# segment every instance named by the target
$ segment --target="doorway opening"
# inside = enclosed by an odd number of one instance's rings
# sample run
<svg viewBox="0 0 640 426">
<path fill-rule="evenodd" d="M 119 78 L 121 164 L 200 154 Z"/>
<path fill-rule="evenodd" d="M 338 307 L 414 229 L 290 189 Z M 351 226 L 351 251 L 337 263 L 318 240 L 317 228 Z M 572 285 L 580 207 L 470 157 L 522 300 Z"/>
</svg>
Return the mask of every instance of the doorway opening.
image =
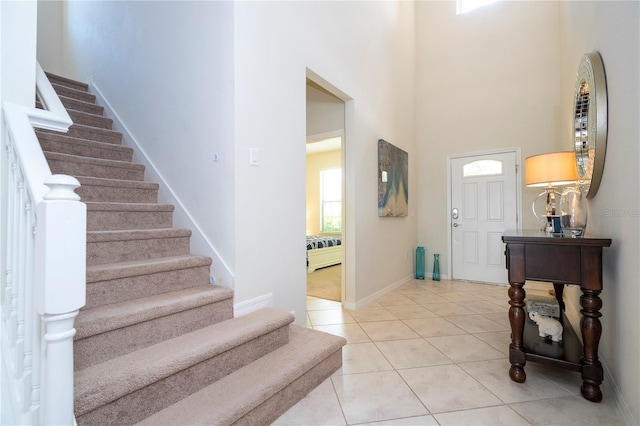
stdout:
<svg viewBox="0 0 640 426">
<path fill-rule="evenodd" d="M 306 156 L 306 224 L 307 246 L 307 296 L 340 302 L 344 300 L 343 272 L 344 258 L 343 250 L 344 246 L 345 209 L 344 158 L 343 148 L 345 136 L 345 102 L 328 90 L 307 77 L 306 94 L 307 123 Z"/>
</svg>

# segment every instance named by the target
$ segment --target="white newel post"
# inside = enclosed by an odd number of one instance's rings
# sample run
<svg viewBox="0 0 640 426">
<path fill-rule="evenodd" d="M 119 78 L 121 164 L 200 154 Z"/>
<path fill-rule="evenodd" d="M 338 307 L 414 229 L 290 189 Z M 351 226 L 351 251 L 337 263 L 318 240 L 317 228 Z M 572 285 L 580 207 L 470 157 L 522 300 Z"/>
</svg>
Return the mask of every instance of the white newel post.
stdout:
<svg viewBox="0 0 640 426">
<path fill-rule="evenodd" d="M 47 425 L 74 425 L 73 351 L 74 321 L 79 309 L 85 304 L 86 260 L 86 204 L 79 202 L 80 198 L 73 190 L 81 185 L 75 178 L 64 175 L 53 175 L 43 183 L 51 189 L 38 205 L 36 236 L 36 270 L 35 283 L 36 309 L 42 317 L 44 340 L 42 350 L 42 392 L 41 423 Z"/>
</svg>

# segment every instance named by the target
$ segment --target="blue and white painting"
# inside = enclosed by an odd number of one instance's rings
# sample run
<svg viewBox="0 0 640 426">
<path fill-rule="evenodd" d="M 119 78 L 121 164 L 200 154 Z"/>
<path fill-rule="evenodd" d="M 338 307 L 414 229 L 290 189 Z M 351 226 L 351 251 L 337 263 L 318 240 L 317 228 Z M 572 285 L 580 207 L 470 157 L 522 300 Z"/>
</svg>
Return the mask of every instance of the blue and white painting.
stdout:
<svg viewBox="0 0 640 426">
<path fill-rule="evenodd" d="M 384 140 L 380 139 L 378 142 L 378 216 L 383 217 L 403 217 L 408 215 L 408 153 Z"/>
</svg>

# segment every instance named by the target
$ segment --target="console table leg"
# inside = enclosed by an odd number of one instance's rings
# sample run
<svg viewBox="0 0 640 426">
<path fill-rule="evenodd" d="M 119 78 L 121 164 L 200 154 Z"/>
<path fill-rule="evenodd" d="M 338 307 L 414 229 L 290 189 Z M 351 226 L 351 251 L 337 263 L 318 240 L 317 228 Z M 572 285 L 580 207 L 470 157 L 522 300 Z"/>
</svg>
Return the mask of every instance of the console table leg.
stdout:
<svg viewBox="0 0 640 426">
<path fill-rule="evenodd" d="M 512 281 L 508 292 L 510 299 L 509 319 L 512 333 L 512 343 L 510 344 L 509 357 L 511 365 L 509 372 L 510 378 L 517 383 L 523 383 L 526 379 L 526 375 L 524 368 L 526 361 L 526 355 L 524 351 L 523 338 L 523 333 L 526 314 L 524 308 L 525 291 L 523 288 L 524 282 L 518 283 Z"/>
<path fill-rule="evenodd" d="M 583 383 L 581 389 L 582 396 L 591 402 L 600 402 L 602 399 L 602 393 L 600 389 L 600 385 L 603 379 L 603 370 L 601 364 L 598 359 L 598 351 L 599 343 L 602 332 L 602 327 L 599 318 L 601 315 L 600 310 L 602 306 L 602 302 L 599 297 L 600 291 L 584 289 L 583 287 L 580 299 L 582 317 L 580 323 L 581 330 L 584 347 L 582 361 L 582 375 Z"/>
</svg>

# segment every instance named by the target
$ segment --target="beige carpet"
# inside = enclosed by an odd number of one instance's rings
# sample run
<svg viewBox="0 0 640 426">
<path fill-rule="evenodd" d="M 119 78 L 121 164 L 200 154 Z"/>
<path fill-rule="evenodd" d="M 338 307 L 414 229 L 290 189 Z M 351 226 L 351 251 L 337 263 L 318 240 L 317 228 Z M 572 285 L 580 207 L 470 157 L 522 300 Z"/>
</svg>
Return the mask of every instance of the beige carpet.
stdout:
<svg viewBox="0 0 640 426">
<path fill-rule="evenodd" d="M 341 301 L 341 265 L 333 266 L 319 269 L 307 275 L 307 295 L 335 301 Z"/>
</svg>

